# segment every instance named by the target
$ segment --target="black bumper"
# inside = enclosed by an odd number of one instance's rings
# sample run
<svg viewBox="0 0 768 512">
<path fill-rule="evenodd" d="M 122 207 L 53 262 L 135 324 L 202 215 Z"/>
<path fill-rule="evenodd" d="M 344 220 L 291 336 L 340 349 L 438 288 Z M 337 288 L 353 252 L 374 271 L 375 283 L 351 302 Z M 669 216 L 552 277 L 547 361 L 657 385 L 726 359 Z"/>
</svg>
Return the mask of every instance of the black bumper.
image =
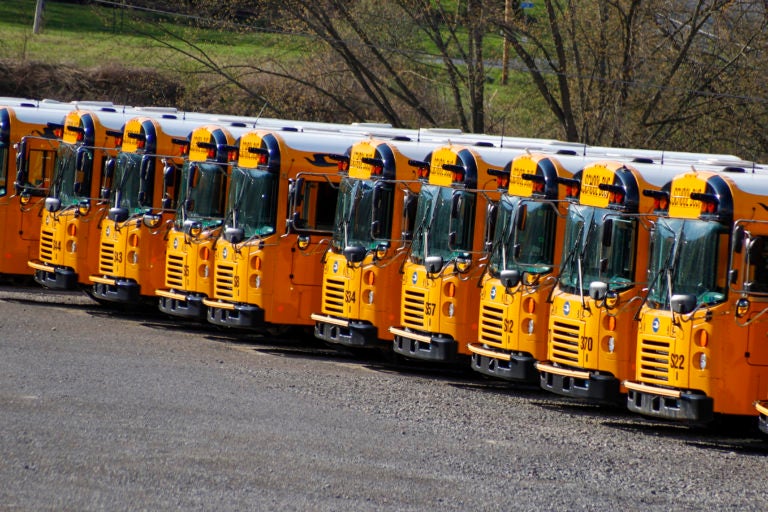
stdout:
<svg viewBox="0 0 768 512">
<path fill-rule="evenodd" d="M 140 302 L 140 288 L 139 284 L 132 280 L 121 280 L 117 279 L 114 284 L 94 283 L 92 293 L 94 298 L 107 301 L 119 303 L 127 303 L 134 304 Z"/>
<path fill-rule="evenodd" d="M 393 348 L 394 352 L 408 358 L 437 362 L 456 362 L 458 353 L 458 343 L 451 337 L 432 336 L 429 343 L 419 341 L 411 338 L 407 338 L 399 335 L 395 335 L 393 343 Z"/>
<path fill-rule="evenodd" d="M 539 381 L 539 374 L 535 366 L 536 361 L 532 356 L 523 354 L 511 354 L 509 361 L 490 357 L 474 353 L 472 354 L 471 365 L 472 369 L 482 374 L 495 378 L 509 381 L 529 383 L 534 384 Z"/>
<path fill-rule="evenodd" d="M 34 279 L 37 283 L 46 288 L 58 290 L 73 290 L 77 288 L 77 274 L 72 268 L 58 267 L 52 272 L 41 270 L 35 270 Z"/>
<path fill-rule="evenodd" d="M 187 295 L 184 301 L 182 300 L 160 296 L 158 306 L 160 311 L 169 315 L 194 320 L 203 321 L 206 317 L 206 308 L 201 301 L 205 298 L 201 295 Z"/>
<path fill-rule="evenodd" d="M 260 328 L 265 327 L 264 314 L 264 310 L 258 306 L 246 304 L 236 304 L 234 309 L 226 309 L 222 308 L 208 307 L 207 318 L 209 322 L 217 325 L 247 329 Z"/>
<path fill-rule="evenodd" d="M 627 397 L 627 406 L 630 411 L 651 417 L 679 421 L 695 423 L 706 423 L 714 420 L 714 404 L 713 399 L 703 394 L 691 393 L 681 393 L 679 398 L 636 391 L 629 389 Z"/>
<path fill-rule="evenodd" d="M 612 375 L 590 373 L 587 379 L 540 371 L 539 375 L 541 388 L 559 395 L 602 404 L 617 404 L 621 403 L 620 381 Z"/>
<path fill-rule="evenodd" d="M 341 326 L 325 322 L 317 321 L 315 325 L 314 333 L 316 338 L 331 343 L 338 344 L 350 347 L 367 348 L 379 348 L 387 344 L 378 337 L 378 329 L 372 324 L 365 322 L 358 322 L 350 321 L 348 327 Z"/>
</svg>

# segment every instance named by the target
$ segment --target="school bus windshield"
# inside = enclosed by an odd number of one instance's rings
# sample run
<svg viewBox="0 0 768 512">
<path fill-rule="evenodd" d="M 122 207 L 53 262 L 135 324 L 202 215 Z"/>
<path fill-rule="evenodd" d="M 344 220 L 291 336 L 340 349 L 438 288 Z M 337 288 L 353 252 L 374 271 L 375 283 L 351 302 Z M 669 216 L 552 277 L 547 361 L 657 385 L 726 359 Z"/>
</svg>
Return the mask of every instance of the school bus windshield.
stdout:
<svg viewBox="0 0 768 512">
<path fill-rule="evenodd" d="M 381 236 L 390 234 L 392 217 L 390 207 L 393 187 L 391 183 L 376 182 L 365 180 L 345 178 L 340 185 L 332 242 L 335 250 L 340 251 L 349 246 L 360 246 L 370 249 L 376 248 L 376 240 Z"/>
<path fill-rule="evenodd" d="M 226 176 L 224 170 L 219 164 L 203 162 L 185 162 L 183 167 L 179 203 L 176 220 L 177 228 L 181 228 L 184 220 L 194 220 L 202 223 L 205 228 L 222 222 L 223 215 L 223 204 L 222 197 Z"/>
<path fill-rule="evenodd" d="M 623 217 L 611 210 L 580 205 L 570 205 L 568 215 L 563 250 L 563 266 L 560 279 L 560 286 L 569 293 L 587 294 L 591 282 L 596 281 L 606 282 L 611 290 L 620 290 L 632 287 L 634 279 L 636 219 Z"/>
<path fill-rule="evenodd" d="M 81 199 L 88 198 L 93 162 L 93 150 L 85 147 L 78 147 L 65 143 L 61 143 L 57 151 L 57 164 L 54 175 L 51 196 L 60 199 L 62 208 L 77 205 Z"/>
<path fill-rule="evenodd" d="M 117 158 L 115 168 L 113 181 L 116 185 L 110 199 L 110 206 L 114 207 L 125 208 L 132 214 L 142 213 L 147 208 L 151 206 L 151 195 L 147 189 L 148 183 L 142 183 L 141 172 L 142 155 L 131 153 L 120 153 Z"/>
<path fill-rule="evenodd" d="M 440 256 L 445 260 L 449 260 L 458 255 L 472 250 L 475 203 L 475 194 L 466 191 L 432 185 L 423 185 L 420 194 L 416 213 L 417 225 L 413 239 L 410 258 L 413 262 L 418 264 L 423 263 L 426 257 L 433 256 Z"/>
<path fill-rule="evenodd" d="M 493 247 L 489 264 L 491 275 L 498 276 L 502 270 L 515 270 L 536 273 L 551 273 L 554 258 L 556 218 L 557 214 L 553 207 L 548 203 L 524 200 L 516 197 L 505 196 L 500 200 L 494 238 L 497 242 Z"/>
<path fill-rule="evenodd" d="M 672 295 L 689 294 L 697 297 L 697 304 L 712 304 L 725 300 L 725 286 L 718 284 L 726 270 L 727 263 L 721 255 L 721 244 L 726 243 L 727 234 L 720 223 L 695 219 L 658 219 L 656 227 L 651 237 L 649 273 L 651 280 L 649 287 L 648 304 L 655 309 L 669 309 Z"/>
<path fill-rule="evenodd" d="M 275 233 L 277 209 L 275 201 L 277 200 L 277 180 L 274 174 L 263 170 L 234 167 L 232 174 L 227 203 L 227 225 L 243 229 L 246 238 L 269 235 Z"/>
</svg>

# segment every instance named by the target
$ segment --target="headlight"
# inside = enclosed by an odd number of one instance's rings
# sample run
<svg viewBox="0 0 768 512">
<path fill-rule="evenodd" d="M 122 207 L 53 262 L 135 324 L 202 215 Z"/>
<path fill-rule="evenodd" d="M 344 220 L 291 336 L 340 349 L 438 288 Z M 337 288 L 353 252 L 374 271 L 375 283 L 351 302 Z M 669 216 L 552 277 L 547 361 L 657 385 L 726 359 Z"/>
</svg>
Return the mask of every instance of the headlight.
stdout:
<svg viewBox="0 0 768 512">
<path fill-rule="evenodd" d="M 20 203 L 23 205 L 27 205 L 31 199 L 31 195 L 26 191 L 25 191 L 20 194 L 19 199 L 20 197 Z"/>
<path fill-rule="evenodd" d="M 607 344 L 608 351 L 609 353 L 613 353 L 615 349 L 615 340 L 613 336 L 612 336 L 610 337 L 609 338 Z"/>
<path fill-rule="evenodd" d="M 374 300 L 374 291 L 372 290 L 367 290 L 365 293 L 365 300 L 367 304 L 373 304 Z"/>
<path fill-rule="evenodd" d="M 606 295 L 605 302 L 605 306 L 609 309 L 614 309 L 618 304 L 619 299 L 617 293 L 613 291 L 611 291 Z"/>
<path fill-rule="evenodd" d="M 449 303 L 447 309 L 447 313 L 448 317 L 453 317 L 455 312 L 455 307 L 453 303 Z"/>
<path fill-rule="evenodd" d="M 311 237 L 302 235 L 297 238 L 297 244 L 299 248 L 299 249 L 304 250 L 310 245 L 310 238 Z"/>
<path fill-rule="evenodd" d="M 535 327 L 535 323 L 533 319 L 529 319 L 527 323 L 527 333 L 530 335 L 534 333 Z"/>
</svg>

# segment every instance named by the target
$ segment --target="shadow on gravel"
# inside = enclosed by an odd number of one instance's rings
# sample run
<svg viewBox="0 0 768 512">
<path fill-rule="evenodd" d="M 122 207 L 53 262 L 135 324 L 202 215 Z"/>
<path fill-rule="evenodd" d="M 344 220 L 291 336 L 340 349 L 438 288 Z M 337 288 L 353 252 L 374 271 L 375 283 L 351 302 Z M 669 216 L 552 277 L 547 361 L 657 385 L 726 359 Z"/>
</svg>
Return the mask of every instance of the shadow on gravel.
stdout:
<svg viewBox="0 0 768 512">
<path fill-rule="evenodd" d="M 653 437 L 662 437 L 679 440 L 690 446 L 707 450 L 722 452 L 761 456 L 768 456 L 768 438 L 761 434 L 757 427 L 757 419 L 753 417 L 744 417 L 722 418 L 709 425 L 689 425 L 649 420 L 639 416 L 628 422 L 618 421 L 606 421 L 602 424 L 608 427 Z"/>
</svg>

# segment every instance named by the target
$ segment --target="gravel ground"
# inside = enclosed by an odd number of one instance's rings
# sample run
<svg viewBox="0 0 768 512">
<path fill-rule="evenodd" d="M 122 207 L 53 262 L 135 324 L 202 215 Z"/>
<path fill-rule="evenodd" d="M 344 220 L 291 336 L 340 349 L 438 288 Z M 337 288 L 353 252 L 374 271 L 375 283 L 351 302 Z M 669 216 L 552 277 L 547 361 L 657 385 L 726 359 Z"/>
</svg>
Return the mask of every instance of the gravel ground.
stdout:
<svg viewBox="0 0 768 512">
<path fill-rule="evenodd" d="M 158 315 L 110 312 L 78 294 L 53 294 L 34 289 L 1 288 L 0 299 L 0 510 L 517 510 L 764 510 L 768 496 L 763 481 L 768 472 L 768 443 L 755 431 L 756 420 L 734 421 L 715 429 L 695 429 L 648 421 L 621 410 L 596 407 L 563 400 L 533 388 L 512 387 L 475 377 L 471 372 L 443 371 L 418 366 L 396 367 L 383 358 L 345 352 L 308 340 L 269 339 L 203 326 L 180 326 Z"/>
</svg>

